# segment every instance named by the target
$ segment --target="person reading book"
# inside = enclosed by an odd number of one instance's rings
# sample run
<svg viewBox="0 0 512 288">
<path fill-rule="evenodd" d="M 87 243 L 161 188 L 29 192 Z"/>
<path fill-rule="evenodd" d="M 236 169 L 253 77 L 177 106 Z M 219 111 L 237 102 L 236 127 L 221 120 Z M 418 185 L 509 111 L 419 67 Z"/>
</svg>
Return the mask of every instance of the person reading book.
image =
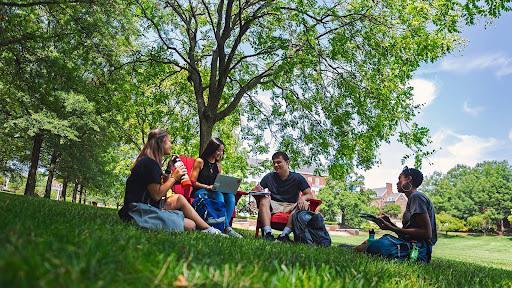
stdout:
<svg viewBox="0 0 512 288">
<path fill-rule="evenodd" d="M 408 258 L 409 252 L 416 248 L 420 251 L 417 256 L 417 260 L 428 263 L 430 260 L 433 246 L 437 240 L 437 232 L 434 207 L 430 199 L 423 193 L 417 190 L 423 181 L 423 174 L 418 169 L 410 168 L 406 166 L 400 174 L 398 180 L 397 187 L 398 193 L 404 193 L 408 199 L 405 211 L 402 218 L 402 229 L 392 222 L 388 216 L 384 215 L 379 217 L 382 221 L 374 221 L 381 229 L 391 231 L 396 233 L 398 237 L 387 234 L 376 240 L 369 243 L 366 241 L 353 249 L 358 252 L 365 252 L 374 255 L 379 255 L 388 258 L 396 258 L 403 259 Z"/>
<path fill-rule="evenodd" d="M 268 189 L 271 194 L 257 198 L 259 210 L 258 216 L 263 225 L 263 236 L 265 240 L 274 241 L 275 239 L 272 234 L 272 230 L 270 225 L 271 219 L 271 215 L 275 213 L 282 212 L 293 214 L 297 210 L 304 210 L 308 209 L 308 199 L 314 199 L 314 196 L 308 183 L 302 175 L 289 170 L 289 156 L 284 152 L 279 151 L 272 155 L 272 159 L 274 171 L 265 175 L 257 186 L 253 190 L 259 192 Z M 285 228 L 277 239 L 278 241 L 287 242 L 291 242 L 289 234 L 292 230 L 292 217 L 291 214 Z"/>
</svg>

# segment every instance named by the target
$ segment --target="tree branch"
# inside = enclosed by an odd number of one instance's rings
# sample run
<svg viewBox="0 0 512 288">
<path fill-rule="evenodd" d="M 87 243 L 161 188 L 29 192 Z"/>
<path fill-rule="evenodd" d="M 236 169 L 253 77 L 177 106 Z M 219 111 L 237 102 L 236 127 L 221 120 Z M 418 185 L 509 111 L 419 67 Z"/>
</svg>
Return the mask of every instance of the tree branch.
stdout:
<svg viewBox="0 0 512 288">
<path fill-rule="evenodd" d="M 244 94 L 253 89 L 259 84 L 264 78 L 272 75 L 272 70 L 275 66 L 280 60 L 277 60 L 268 68 L 264 71 L 258 75 L 249 80 L 246 84 L 241 87 L 234 97 L 230 104 L 222 111 L 218 112 L 215 119 L 219 121 L 223 119 L 232 113 L 236 108 L 240 102 Z"/>
<path fill-rule="evenodd" d="M 0 1 L 0 6 L 11 7 L 24 8 L 36 6 L 50 5 L 57 4 L 63 4 L 84 3 L 92 3 L 95 1 L 89 0 L 69 0 L 67 1 L 38 1 L 21 3 L 17 2 L 6 2 Z"/>
</svg>

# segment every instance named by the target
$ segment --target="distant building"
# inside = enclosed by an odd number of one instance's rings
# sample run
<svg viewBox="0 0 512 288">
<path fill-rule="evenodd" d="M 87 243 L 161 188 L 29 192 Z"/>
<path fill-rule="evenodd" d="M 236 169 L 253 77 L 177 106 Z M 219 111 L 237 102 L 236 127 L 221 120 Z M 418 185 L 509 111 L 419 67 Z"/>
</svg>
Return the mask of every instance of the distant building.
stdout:
<svg viewBox="0 0 512 288">
<path fill-rule="evenodd" d="M 388 204 L 396 204 L 400 205 L 401 209 L 401 215 L 405 211 L 407 202 L 407 197 L 403 193 L 393 192 L 393 183 L 386 183 L 386 187 L 370 189 L 376 192 L 376 196 L 372 199 L 371 204 L 376 207 L 381 208 Z"/>
</svg>

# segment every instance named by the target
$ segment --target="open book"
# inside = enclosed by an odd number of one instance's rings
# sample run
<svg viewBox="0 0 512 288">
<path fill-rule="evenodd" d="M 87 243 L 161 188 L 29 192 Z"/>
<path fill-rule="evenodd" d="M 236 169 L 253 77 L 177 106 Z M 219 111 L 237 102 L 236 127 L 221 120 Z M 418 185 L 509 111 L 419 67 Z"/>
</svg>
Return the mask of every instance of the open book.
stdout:
<svg viewBox="0 0 512 288">
<path fill-rule="evenodd" d="M 380 226 L 384 223 L 384 220 L 371 214 L 364 213 L 360 213 L 359 217 L 366 219 L 375 223 Z"/>
<path fill-rule="evenodd" d="M 251 191 L 250 190 L 249 195 L 254 196 L 260 196 L 271 195 L 271 192 L 266 188 L 262 191 Z"/>
</svg>

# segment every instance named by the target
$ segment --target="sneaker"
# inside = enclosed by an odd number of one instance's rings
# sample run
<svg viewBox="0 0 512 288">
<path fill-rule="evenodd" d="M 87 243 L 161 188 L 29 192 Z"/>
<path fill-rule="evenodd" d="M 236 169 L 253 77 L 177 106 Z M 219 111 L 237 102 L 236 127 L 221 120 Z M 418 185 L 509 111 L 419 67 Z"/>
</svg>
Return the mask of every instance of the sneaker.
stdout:
<svg viewBox="0 0 512 288">
<path fill-rule="evenodd" d="M 285 243 L 292 243 L 294 242 L 290 239 L 288 234 L 284 235 L 284 236 L 282 235 L 278 236 L 277 241 Z"/>
<path fill-rule="evenodd" d="M 271 232 L 267 232 L 264 236 L 264 238 L 263 236 L 264 240 L 271 241 L 275 241 L 275 239 Z"/>
<path fill-rule="evenodd" d="M 202 232 L 216 235 L 220 235 L 224 237 L 226 237 L 228 236 L 224 234 L 219 230 L 213 227 L 209 227 L 209 228 L 202 230 Z"/>
<path fill-rule="evenodd" d="M 230 227 L 228 227 L 228 228 L 225 232 L 224 234 L 235 238 L 243 238 L 243 236 Z"/>
</svg>

